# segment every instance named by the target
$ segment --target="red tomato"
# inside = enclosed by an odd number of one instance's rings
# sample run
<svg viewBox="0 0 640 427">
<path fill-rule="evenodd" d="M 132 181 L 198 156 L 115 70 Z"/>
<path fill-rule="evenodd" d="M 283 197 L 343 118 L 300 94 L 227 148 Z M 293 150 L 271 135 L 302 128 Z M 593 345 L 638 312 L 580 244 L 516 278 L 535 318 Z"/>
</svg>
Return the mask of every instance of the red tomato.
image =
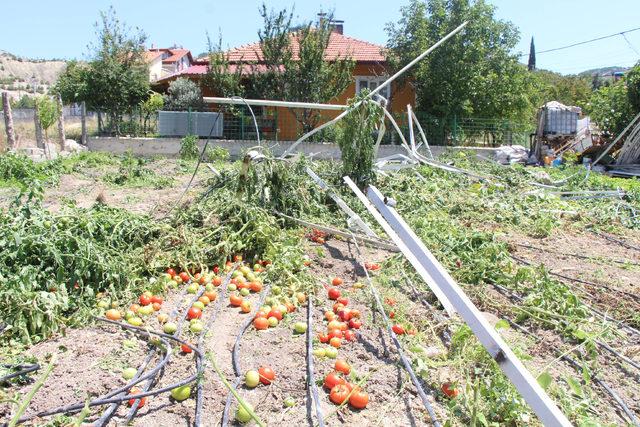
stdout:
<svg viewBox="0 0 640 427">
<path fill-rule="evenodd" d="M 391 311 L 389 314 L 389 318 L 394 319 L 395 317 L 395 312 Z"/>
<path fill-rule="evenodd" d="M 344 338 L 348 341 L 355 341 L 356 337 L 356 333 L 350 330 L 344 332 Z"/>
<path fill-rule="evenodd" d="M 339 359 L 335 361 L 335 365 L 334 367 L 337 372 L 340 372 L 346 375 L 350 373 L 351 369 L 350 365 L 344 360 Z"/>
<path fill-rule="evenodd" d="M 202 315 L 202 310 L 196 307 L 192 307 L 188 310 L 187 314 L 187 318 L 190 320 L 200 318 Z"/>
<path fill-rule="evenodd" d="M 318 338 L 321 343 L 328 343 L 330 338 L 327 334 L 324 334 L 320 333 L 319 335 L 318 333 Z"/>
<path fill-rule="evenodd" d="M 457 388 L 452 384 L 448 382 L 442 384 L 441 389 L 444 394 L 448 397 L 450 398 L 454 398 L 458 396 L 459 392 Z"/>
<path fill-rule="evenodd" d="M 240 296 L 236 294 L 232 294 L 230 297 L 230 304 L 233 306 L 239 307 L 242 303 L 243 302 L 243 298 Z"/>
<path fill-rule="evenodd" d="M 262 283 L 255 281 L 250 283 L 249 282 L 251 291 L 256 292 L 256 293 L 261 291 L 263 287 Z"/>
<path fill-rule="evenodd" d="M 354 329 L 360 329 L 362 325 L 362 323 L 360 320 L 351 318 L 349 321 L 349 328 Z"/>
<path fill-rule="evenodd" d="M 212 271 L 215 273 L 213 274 L 218 274 L 220 269 L 218 265 L 214 265 L 212 269 Z"/>
<path fill-rule="evenodd" d="M 394 306 L 396 303 L 395 299 L 391 298 L 386 298 L 385 301 L 389 306 Z"/>
<path fill-rule="evenodd" d="M 146 306 L 151 304 L 151 297 L 148 296 L 143 294 L 139 298 L 140 305 Z"/>
<path fill-rule="evenodd" d="M 392 327 L 393 332 L 398 335 L 402 335 L 405 334 L 405 330 L 403 326 L 398 324 L 394 324 Z"/>
<path fill-rule="evenodd" d="M 338 311 L 338 315 L 342 321 L 349 321 L 351 318 L 351 310 L 345 309 Z"/>
<path fill-rule="evenodd" d="M 258 330 L 264 330 L 268 329 L 269 326 L 268 321 L 265 317 L 256 317 L 253 323 L 255 328 Z"/>
<path fill-rule="evenodd" d="M 335 404 L 339 405 L 347 401 L 348 396 L 350 392 L 349 388 L 344 384 L 338 384 L 331 389 L 330 394 L 330 400 Z"/>
<path fill-rule="evenodd" d="M 161 308 L 161 304 L 159 303 L 153 303 L 152 306 L 154 311 L 159 311 Z"/>
<path fill-rule="evenodd" d="M 190 280 L 189 274 L 186 272 L 181 272 L 179 275 L 179 276 L 184 284 Z"/>
<path fill-rule="evenodd" d="M 265 385 L 270 385 L 275 379 L 275 373 L 271 368 L 267 367 L 259 367 L 258 371 L 260 378 L 260 382 L 264 384 Z"/>
<path fill-rule="evenodd" d="M 339 297 L 337 300 L 337 302 L 345 306 L 347 306 L 349 301 L 348 298 L 344 297 Z"/>
<path fill-rule="evenodd" d="M 193 350 L 188 346 L 186 344 L 182 344 L 181 347 L 181 351 L 186 354 L 192 353 Z"/>
<path fill-rule="evenodd" d="M 333 338 L 341 338 L 343 337 L 343 333 L 341 330 L 337 329 L 333 330 L 331 330 L 328 334 L 328 336 L 329 340 Z"/>
<path fill-rule="evenodd" d="M 367 393 L 358 389 L 356 389 L 351 395 L 349 399 L 349 404 L 353 407 L 357 409 L 363 409 L 368 405 L 369 397 Z"/>
<path fill-rule="evenodd" d="M 328 298 L 332 300 L 336 300 L 340 297 L 341 293 L 339 290 L 335 288 L 331 288 L 328 292 Z"/>
<path fill-rule="evenodd" d="M 129 394 L 134 395 L 143 393 L 142 392 L 142 390 L 137 387 L 133 387 L 129 392 Z M 142 398 L 141 397 L 139 404 L 138 403 L 138 408 L 140 408 L 144 407 L 147 401 L 147 397 L 146 396 Z M 136 400 L 137 399 L 133 398 L 128 401 L 128 404 L 130 407 L 133 406 Z"/>
<path fill-rule="evenodd" d="M 170 268 L 166 270 L 166 273 L 170 275 L 172 278 L 176 275 L 176 271 L 172 268 Z"/>
<path fill-rule="evenodd" d="M 163 298 L 159 296 L 152 296 L 151 299 L 151 303 L 154 303 L 163 304 Z"/>
<path fill-rule="evenodd" d="M 331 283 L 332 283 L 333 286 L 339 286 L 343 284 L 343 280 L 340 278 L 336 277 L 334 278 L 333 278 Z"/>
<path fill-rule="evenodd" d="M 325 377 L 324 384 L 325 387 L 330 390 L 334 387 L 339 384 L 345 384 L 345 380 L 336 372 L 335 371 L 330 373 Z"/>
<path fill-rule="evenodd" d="M 276 309 L 273 310 L 272 310 L 268 313 L 267 317 L 274 317 L 280 321 L 282 320 L 283 316 L 281 311 Z"/>
<path fill-rule="evenodd" d="M 341 339 L 337 337 L 336 337 L 329 339 L 329 344 L 334 347 L 337 348 L 339 348 L 341 345 Z"/>
</svg>

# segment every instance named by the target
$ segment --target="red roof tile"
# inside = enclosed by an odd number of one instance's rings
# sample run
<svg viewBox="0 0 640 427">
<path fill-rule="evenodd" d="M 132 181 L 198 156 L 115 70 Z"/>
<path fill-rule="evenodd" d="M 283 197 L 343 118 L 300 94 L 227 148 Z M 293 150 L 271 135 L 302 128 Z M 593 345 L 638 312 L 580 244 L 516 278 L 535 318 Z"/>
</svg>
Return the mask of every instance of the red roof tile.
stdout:
<svg viewBox="0 0 640 427">
<path fill-rule="evenodd" d="M 375 44 L 360 40 L 334 32 L 330 36 L 329 44 L 325 52 L 325 60 L 333 60 L 340 58 L 350 57 L 357 62 L 385 62 L 385 57 L 383 53 L 384 47 Z M 260 62 L 263 58 L 259 42 L 241 46 L 228 51 L 229 61 L 234 62 L 240 61 L 255 62 Z M 291 35 L 292 48 L 294 59 L 297 59 L 299 48 L 298 39 L 295 34 Z"/>
<path fill-rule="evenodd" d="M 162 55 L 163 51 L 153 49 L 155 50 L 148 50 L 144 52 L 145 61 L 150 62 L 154 60 Z"/>
<path fill-rule="evenodd" d="M 200 76 L 206 74 L 208 71 L 208 64 L 194 64 L 187 68 L 159 79 L 156 83 L 174 79 L 181 77 L 196 76 Z M 235 73 L 238 66 L 242 66 L 242 74 L 248 74 L 265 72 L 267 70 L 266 66 L 258 64 L 257 65 L 245 64 L 240 65 L 234 64 L 230 64 L 229 69 L 230 73 Z"/>
<path fill-rule="evenodd" d="M 190 51 L 186 49 L 168 49 L 169 52 L 171 56 L 170 56 L 162 61 L 164 63 L 171 63 L 176 62 L 186 55 L 190 55 Z"/>
</svg>

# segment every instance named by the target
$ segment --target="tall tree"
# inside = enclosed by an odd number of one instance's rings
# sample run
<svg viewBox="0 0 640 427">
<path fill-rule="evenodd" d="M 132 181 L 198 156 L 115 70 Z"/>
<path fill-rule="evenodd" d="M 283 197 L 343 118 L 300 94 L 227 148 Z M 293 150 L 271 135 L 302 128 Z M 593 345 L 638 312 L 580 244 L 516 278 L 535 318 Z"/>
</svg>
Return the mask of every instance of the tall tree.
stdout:
<svg viewBox="0 0 640 427">
<path fill-rule="evenodd" d="M 86 64 L 74 63 L 70 64 L 54 86 L 65 102 L 77 102 L 86 101 L 90 108 L 102 110 L 107 114 L 112 132 L 119 136 L 121 123 L 125 114 L 130 112 L 149 97 L 148 67 L 144 59 L 146 35 L 140 29 L 132 30 L 118 19 L 113 6 L 106 12 L 100 12 L 100 20 L 95 24 L 98 41 L 89 47 L 91 60 Z"/>
<path fill-rule="evenodd" d="M 465 29 L 434 51 L 416 66 L 404 79 L 415 83 L 418 109 L 439 117 L 465 116 L 525 120 L 529 118 L 534 107 L 531 96 L 534 86 L 533 79 L 512 53 L 519 39 L 518 29 L 510 22 L 495 18 L 495 8 L 482 0 L 411 0 L 409 4 L 401 9 L 401 17 L 399 22 L 387 24 L 389 61 L 396 67 L 403 66 L 463 22 L 469 21 Z"/>
<path fill-rule="evenodd" d="M 533 72 L 536 68 L 536 57 L 534 40 L 533 36 L 532 36 L 530 44 L 530 50 L 528 60 L 528 70 Z"/>
</svg>

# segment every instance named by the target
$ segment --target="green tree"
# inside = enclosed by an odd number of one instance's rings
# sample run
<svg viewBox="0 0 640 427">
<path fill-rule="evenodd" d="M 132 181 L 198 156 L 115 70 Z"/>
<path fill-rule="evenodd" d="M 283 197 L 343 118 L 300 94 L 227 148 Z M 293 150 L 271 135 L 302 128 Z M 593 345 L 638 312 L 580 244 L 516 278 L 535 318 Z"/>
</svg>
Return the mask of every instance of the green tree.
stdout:
<svg viewBox="0 0 640 427">
<path fill-rule="evenodd" d="M 528 70 L 533 72 L 536 68 L 536 57 L 534 39 L 532 36 L 530 44 L 530 50 L 528 60 Z"/>
<path fill-rule="evenodd" d="M 112 6 L 107 12 L 100 12 L 100 20 L 95 24 L 98 40 L 96 44 L 89 46 L 91 59 L 87 64 L 71 62 L 55 84 L 55 90 L 59 91 L 64 102 L 76 102 L 85 101 L 89 109 L 102 110 L 107 114 L 112 132 L 120 136 L 120 126 L 126 113 L 131 114 L 136 107 L 149 97 L 148 67 L 144 60 L 144 43 L 147 37 L 139 28 L 134 32 L 117 18 L 115 11 Z"/>
<path fill-rule="evenodd" d="M 26 94 L 23 94 L 19 99 L 15 100 L 11 99 L 11 108 L 14 109 L 33 109 L 35 106 L 35 98 L 30 96 Z"/>
<path fill-rule="evenodd" d="M 415 84 L 417 95 L 417 109 L 439 117 L 466 116 L 523 120 L 529 120 L 535 108 L 532 94 L 535 88 L 533 77 L 511 52 L 519 40 L 518 29 L 510 22 L 495 18 L 495 8 L 481 0 L 411 0 L 409 5 L 401 8 L 401 17 L 399 22 L 387 24 L 389 62 L 396 68 L 402 67 L 464 21 L 469 22 L 465 29 L 434 51 L 416 66 L 400 83 Z"/>
<path fill-rule="evenodd" d="M 640 62 L 638 62 L 627 74 L 625 78 L 628 94 L 629 101 L 634 111 L 640 111 Z"/>
<path fill-rule="evenodd" d="M 207 39 L 209 50 L 208 54 L 209 60 L 209 66 L 206 74 L 202 81 L 202 86 L 208 88 L 217 95 L 223 97 L 240 96 L 244 96 L 245 92 L 245 88 L 242 84 L 242 66 L 236 66 L 230 63 L 228 53 L 223 51 L 222 44 L 222 36 L 220 35 L 217 45 L 213 45 L 208 35 Z"/>
<path fill-rule="evenodd" d="M 539 106 L 549 101 L 557 101 L 567 105 L 574 105 L 584 108 L 589 101 L 592 93 L 592 83 L 588 77 L 573 75 L 567 76 L 546 70 L 536 70 L 534 74 L 537 94 L 536 103 Z"/>
<path fill-rule="evenodd" d="M 587 112 L 591 117 L 606 134 L 614 135 L 622 131 L 634 116 L 634 109 L 629 101 L 628 91 L 625 82 L 622 80 L 608 86 L 604 86 L 594 92 L 587 106 Z"/>
<path fill-rule="evenodd" d="M 164 97 L 164 106 L 167 110 L 176 111 L 185 111 L 191 109 L 199 110 L 202 106 L 203 102 L 201 90 L 197 83 L 189 79 L 183 78 L 179 78 L 172 82 L 171 82 Z"/>
<path fill-rule="evenodd" d="M 45 138 L 48 142 L 48 130 L 52 125 L 56 123 L 61 113 L 58 107 L 58 103 L 53 99 L 47 96 L 41 96 L 36 99 L 38 110 L 38 119 L 43 130 L 45 134 Z"/>
<path fill-rule="evenodd" d="M 148 99 L 144 101 L 140 104 L 143 121 L 143 131 L 145 135 L 148 133 L 149 127 L 149 123 L 151 122 L 151 118 L 160 111 L 163 107 L 164 103 L 163 97 L 160 93 L 153 92 Z"/>
</svg>

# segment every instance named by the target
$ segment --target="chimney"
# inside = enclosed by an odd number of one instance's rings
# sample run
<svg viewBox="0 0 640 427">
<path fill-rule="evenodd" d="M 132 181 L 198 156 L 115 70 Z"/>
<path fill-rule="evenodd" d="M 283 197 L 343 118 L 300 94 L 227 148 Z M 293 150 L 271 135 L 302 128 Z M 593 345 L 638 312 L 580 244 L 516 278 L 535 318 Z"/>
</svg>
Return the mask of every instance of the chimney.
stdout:
<svg viewBox="0 0 640 427">
<path fill-rule="evenodd" d="M 344 34 L 344 21 L 342 20 L 333 20 L 332 22 L 333 32 L 337 33 L 338 34 Z"/>
</svg>

